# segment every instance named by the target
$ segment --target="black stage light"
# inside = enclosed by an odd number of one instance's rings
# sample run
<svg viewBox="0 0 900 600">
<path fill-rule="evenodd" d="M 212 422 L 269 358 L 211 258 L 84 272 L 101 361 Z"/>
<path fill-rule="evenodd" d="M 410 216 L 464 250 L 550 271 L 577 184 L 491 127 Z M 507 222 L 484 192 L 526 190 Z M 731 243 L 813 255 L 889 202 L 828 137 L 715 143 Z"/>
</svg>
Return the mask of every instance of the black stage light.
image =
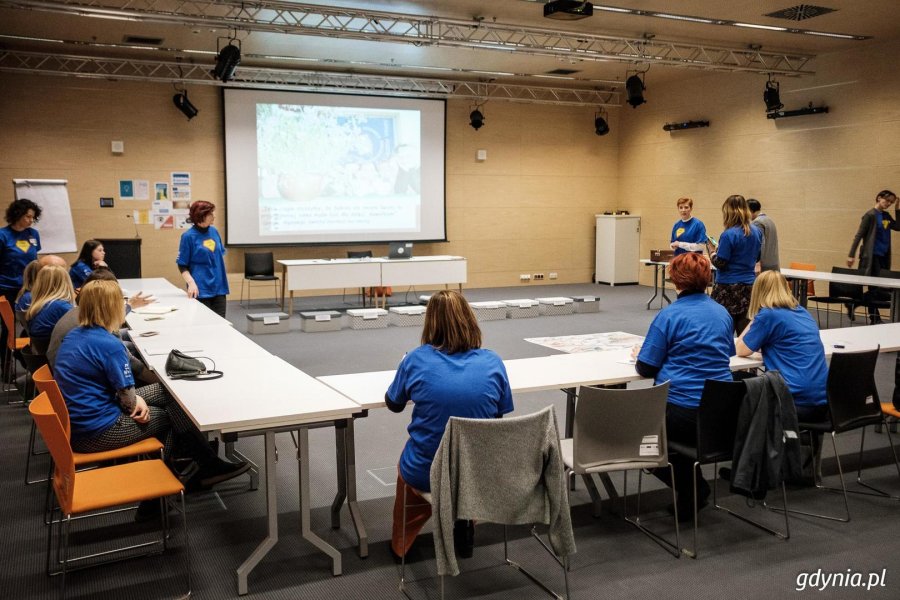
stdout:
<svg viewBox="0 0 900 600">
<path fill-rule="evenodd" d="M 595 130 L 596 135 L 601 136 L 607 135 L 611 131 L 607 121 L 601 113 L 596 113 L 594 122 Z"/>
<path fill-rule="evenodd" d="M 476 131 L 481 128 L 484 124 L 484 116 L 477 108 L 470 113 L 470 124 Z"/>
<path fill-rule="evenodd" d="M 239 47 L 231 43 L 221 49 L 216 59 L 216 65 L 212 74 L 223 82 L 227 82 L 233 78 L 236 67 L 240 64 L 241 58 L 241 51 Z"/>
<path fill-rule="evenodd" d="M 198 114 L 199 110 L 189 101 L 186 90 L 184 90 L 177 93 L 173 96 L 173 104 L 190 120 Z"/>
<path fill-rule="evenodd" d="M 770 80 L 766 84 L 763 97 L 766 105 L 766 112 L 772 112 L 780 110 L 783 106 L 780 100 L 779 82 Z"/>
<path fill-rule="evenodd" d="M 626 80 L 626 87 L 627 103 L 631 105 L 634 108 L 646 102 L 643 96 L 643 93 L 645 89 L 644 83 L 637 73 Z"/>
<path fill-rule="evenodd" d="M 560 20 L 577 20 L 589 17 L 593 15 L 593 5 L 589 2 L 584 2 L 576 0 L 550 0 L 543 6 L 543 13 L 544 17 Z"/>
</svg>

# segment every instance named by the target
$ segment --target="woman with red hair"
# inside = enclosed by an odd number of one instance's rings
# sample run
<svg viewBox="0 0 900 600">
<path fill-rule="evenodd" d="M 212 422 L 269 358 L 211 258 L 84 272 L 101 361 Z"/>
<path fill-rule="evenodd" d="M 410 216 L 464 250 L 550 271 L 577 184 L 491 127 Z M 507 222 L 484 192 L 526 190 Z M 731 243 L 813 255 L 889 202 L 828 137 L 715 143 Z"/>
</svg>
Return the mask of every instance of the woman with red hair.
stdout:
<svg viewBox="0 0 900 600">
<path fill-rule="evenodd" d="M 731 381 L 730 357 L 735 354 L 732 319 L 727 310 L 704 293 L 711 279 L 711 266 L 709 260 L 701 254 L 691 252 L 676 256 L 669 264 L 669 274 L 678 294 L 677 300 L 656 315 L 636 358 L 636 370 L 641 377 L 654 378 L 656 384 L 669 381 L 666 423 L 668 440 L 696 446 L 697 412 L 706 379 Z M 678 520 L 689 520 L 693 513 L 692 458 L 670 453 L 669 457 L 674 469 Z M 709 486 L 698 471 L 698 509 L 706 505 L 710 491 Z M 653 473 L 668 485 L 672 485 L 667 468 Z"/>
<path fill-rule="evenodd" d="M 197 299 L 224 318 L 226 314 L 226 299 L 229 289 L 224 262 L 225 249 L 218 231 L 212 226 L 215 216 L 215 205 L 206 201 L 197 201 L 191 204 L 189 216 L 193 226 L 182 234 L 176 263 L 186 283 L 188 296 Z"/>
</svg>

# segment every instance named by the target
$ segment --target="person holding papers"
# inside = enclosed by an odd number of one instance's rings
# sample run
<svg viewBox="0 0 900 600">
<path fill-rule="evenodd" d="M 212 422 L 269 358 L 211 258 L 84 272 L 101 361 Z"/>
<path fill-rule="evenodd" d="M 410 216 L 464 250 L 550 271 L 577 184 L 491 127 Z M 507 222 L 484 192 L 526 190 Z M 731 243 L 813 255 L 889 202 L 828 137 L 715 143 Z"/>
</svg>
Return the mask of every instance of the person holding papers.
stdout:
<svg viewBox="0 0 900 600">
<path fill-rule="evenodd" d="M 73 263 L 69 272 L 74 289 L 79 289 L 94 270 L 99 267 L 108 268 L 105 258 L 105 250 L 101 242 L 97 240 L 92 239 L 84 242 L 82 248 L 76 261 Z"/>
<path fill-rule="evenodd" d="M 215 205 L 206 201 L 196 201 L 190 205 L 189 217 L 193 226 L 182 234 L 176 263 L 186 284 L 189 297 L 198 299 L 202 303 L 224 318 L 226 314 L 226 299 L 229 289 L 224 261 L 225 248 L 217 230 L 213 226 Z"/>
<path fill-rule="evenodd" d="M 677 200 L 676 205 L 681 219 L 673 225 L 670 244 L 675 256 L 688 252 L 703 252 L 707 242 L 707 235 L 704 223 L 696 218 L 692 217 L 693 202 L 691 198 L 682 197 Z"/>
<path fill-rule="evenodd" d="M 126 316 L 121 289 L 115 281 L 96 280 L 85 284 L 79 296 L 78 326 L 65 335 L 56 356 L 53 372 L 70 414 L 72 448 L 77 452 L 97 452 L 119 448 L 154 436 L 164 444 L 164 455 L 170 466 L 175 455 L 176 444 L 182 455 L 192 459 L 199 468 L 185 483 L 188 491 L 198 491 L 240 475 L 249 469 L 247 462 L 233 463 L 220 459 L 212 450 L 177 403 L 160 384 L 147 385 L 136 390 L 127 352 L 121 340 L 115 334 Z M 138 518 L 142 517 L 141 511 L 150 512 L 160 505 L 154 501 L 140 506 Z"/>
<path fill-rule="evenodd" d="M 400 457 L 393 514 L 391 550 L 396 558 L 405 556 L 432 512 L 430 503 L 420 495 L 430 492 L 430 469 L 450 416 L 473 418 L 497 418 L 513 410 L 512 393 L 503 362 L 495 352 L 481 348 L 481 331 L 473 311 L 463 296 L 456 291 L 438 291 L 428 301 L 421 340 L 423 344 L 405 355 L 385 396 L 386 405 L 392 412 L 402 412 L 409 401 L 414 404 L 411 421 L 408 427 L 409 438 Z M 455 545 L 461 557 L 471 556 L 474 539 L 474 527 L 471 521 L 458 521 L 454 530 Z M 406 502 L 406 528 L 403 536 L 404 498 Z"/>
<path fill-rule="evenodd" d="M 727 309 L 733 320 L 735 334 L 739 334 L 747 324 L 746 312 L 749 304 L 752 287 L 756 277 L 755 267 L 760 257 L 762 242 L 762 233 L 756 226 L 751 224 L 751 213 L 746 199 L 739 195 L 732 195 L 726 199 L 722 207 L 725 230 L 719 239 L 716 252 L 710 258 L 718 270 L 715 286 L 712 293 L 712 298 Z"/>
<path fill-rule="evenodd" d="M 653 378 L 657 385 L 669 380 L 669 391 L 666 412 L 666 432 L 669 440 L 696 447 L 697 411 L 706 379 L 731 381 L 730 358 L 735 352 L 731 317 L 725 309 L 704 293 L 711 279 L 711 264 L 703 254 L 689 252 L 676 257 L 669 264 L 669 274 L 678 294 L 677 300 L 657 314 L 640 349 L 636 351 L 636 372 L 643 377 Z M 677 510 L 678 520 L 689 520 L 693 513 L 692 458 L 670 453 L 669 458 L 674 470 L 676 505 L 669 508 L 671 513 Z M 707 504 L 710 488 L 698 469 L 698 510 Z M 653 474 L 672 487 L 668 469 L 656 469 Z"/>
</svg>

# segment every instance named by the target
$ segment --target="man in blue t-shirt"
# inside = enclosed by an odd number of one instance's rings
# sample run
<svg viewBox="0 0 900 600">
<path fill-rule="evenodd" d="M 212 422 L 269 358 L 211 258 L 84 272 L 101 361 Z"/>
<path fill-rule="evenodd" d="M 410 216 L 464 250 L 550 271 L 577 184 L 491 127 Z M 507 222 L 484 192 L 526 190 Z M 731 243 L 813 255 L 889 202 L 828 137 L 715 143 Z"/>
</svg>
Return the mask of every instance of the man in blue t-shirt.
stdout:
<svg viewBox="0 0 900 600">
<path fill-rule="evenodd" d="M 677 208 L 681 219 L 673 225 L 670 241 L 670 246 L 674 251 L 675 256 L 688 252 L 702 252 L 707 242 L 707 235 L 704 223 L 698 219 L 692 217 L 693 202 L 691 198 L 682 197 L 677 200 Z"/>
<path fill-rule="evenodd" d="M 852 242 L 847 261 L 847 266 L 853 268 L 857 251 L 859 249 L 859 270 L 861 275 L 879 277 L 881 270 L 891 270 L 891 231 L 900 231 L 900 212 L 895 209 L 893 218 L 887 211 L 897 200 L 896 194 L 889 190 L 883 190 L 876 195 L 875 206 L 862 216 L 858 230 Z M 876 301 L 890 300 L 889 291 L 871 286 L 866 293 L 865 299 L 869 305 L 869 317 L 872 324 L 881 322 L 878 310 L 872 304 Z"/>
</svg>

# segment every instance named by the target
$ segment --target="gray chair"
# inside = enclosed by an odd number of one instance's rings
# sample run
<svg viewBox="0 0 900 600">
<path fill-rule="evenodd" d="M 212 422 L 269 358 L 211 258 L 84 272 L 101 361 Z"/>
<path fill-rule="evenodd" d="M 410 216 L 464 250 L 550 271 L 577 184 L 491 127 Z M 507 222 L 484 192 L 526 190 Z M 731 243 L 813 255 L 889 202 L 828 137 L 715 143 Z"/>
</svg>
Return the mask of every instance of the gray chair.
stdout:
<svg viewBox="0 0 900 600">
<path fill-rule="evenodd" d="M 492 497 L 499 496 L 508 499 L 510 507 L 528 505 L 528 498 L 518 497 L 527 486 L 529 494 L 541 487 L 549 496 L 549 486 L 554 486 L 561 492 L 558 510 L 565 515 L 564 523 L 558 530 L 561 536 L 572 539 L 568 502 L 565 492 L 565 478 L 562 466 L 552 461 L 560 461 L 556 420 L 551 406 L 530 415 L 500 419 L 469 419 L 453 417 L 449 420 L 438 453 L 439 457 L 446 445 L 449 455 L 446 462 L 439 462 L 437 456 L 431 472 L 439 471 L 447 481 L 473 480 L 473 471 L 480 473 L 496 473 L 489 481 L 481 479 L 479 485 L 457 490 L 460 495 L 467 495 L 468 509 L 473 510 L 472 498 L 486 494 Z M 472 519 L 485 524 L 489 522 L 503 525 L 504 539 L 504 564 L 519 571 L 546 593 L 559 600 L 570 599 L 568 579 L 568 555 L 558 556 L 550 545 L 538 536 L 535 526 L 531 526 L 531 535 L 561 568 L 566 592 L 561 596 L 509 556 L 508 525 L 525 523 L 519 516 L 505 523 L 496 516 L 468 514 L 457 517 L 461 519 Z M 441 555 L 441 527 L 458 515 L 450 489 L 422 496 L 434 505 L 435 539 L 435 553 L 439 563 Z M 529 461 L 545 465 L 544 481 L 531 482 L 526 486 L 519 475 L 511 476 L 510 466 Z M 535 423 L 546 424 L 546 431 L 552 431 L 549 454 L 545 454 L 545 449 L 536 439 L 532 445 L 522 442 Z M 412 582 L 405 577 L 405 555 L 400 564 L 400 591 L 408 598 L 413 599 L 405 584 Z M 486 448 L 473 440 L 486 438 L 492 439 L 492 448 Z M 409 500 L 404 490 L 404 516 L 403 538 L 405 546 L 405 512 Z M 444 575 L 440 574 L 440 598 L 444 598 Z"/>
<path fill-rule="evenodd" d="M 668 459 L 665 419 L 669 384 L 665 383 L 650 388 L 634 389 L 616 389 L 580 387 L 575 411 L 573 437 L 561 440 L 561 452 L 567 471 L 581 476 L 592 499 L 595 517 L 600 516 L 601 500 L 592 475 L 624 471 L 623 514 L 625 519 L 677 558 L 681 555 L 678 518 L 674 516 L 675 536 L 674 543 L 645 527 L 640 518 L 640 509 L 643 469 L 668 468 L 674 482 L 674 471 Z M 637 511 L 632 519 L 628 512 L 628 472 L 632 470 L 638 470 Z M 676 500 L 673 485 L 672 502 Z"/>
<path fill-rule="evenodd" d="M 267 252 L 253 253 L 249 252 L 244 254 L 245 262 L 244 276 L 242 280 L 240 302 L 243 307 L 244 284 L 247 283 L 247 307 L 249 308 L 251 301 L 252 282 L 274 283 L 274 297 L 277 305 L 278 303 L 278 282 L 280 278 L 274 274 L 274 258 L 272 252 Z"/>
</svg>

